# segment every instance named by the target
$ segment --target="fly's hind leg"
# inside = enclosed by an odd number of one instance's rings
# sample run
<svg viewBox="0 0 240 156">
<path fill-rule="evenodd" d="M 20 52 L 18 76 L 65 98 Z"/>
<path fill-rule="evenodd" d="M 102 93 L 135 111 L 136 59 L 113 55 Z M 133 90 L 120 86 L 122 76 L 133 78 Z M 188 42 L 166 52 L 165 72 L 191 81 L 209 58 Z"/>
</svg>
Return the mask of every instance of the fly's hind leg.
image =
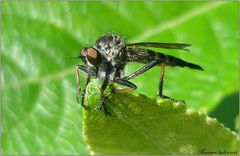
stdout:
<svg viewBox="0 0 240 156">
<path fill-rule="evenodd" d="M 185 101 L 183 100 L 177 100 L 168 96 L 163 95 L 163 83 L 165 71 L 165 63 L 162 63 L 161 66 L 161 74 L 160 78 L 161 76 L 159 84 L 158 93 L 157 92 L 158 96 L 159 96 L 164 99 L 165 98 L 170 99 L 175 102 L 179 102 L 179 101 L 185 104 Z"/>
<path fill-rule="evenodd" d="M 159 85 L 157 95 L 161 97 L 162 98 L 167 98 L 173 100 L 174 101 L 176 100 L 172 98 L 167 96 L 163 95 L 163 83 L 165 71 L 165 63 L 162 63 L 161 66 L 161 72 Z"/>
<path fill-rule="evenodd" d="M 163 85 L 164 75 L 165 69 L 165 65 L 163 62 L 161 65 L 161 76 L 158 89 L 158 93 L 157 94 L 162 98 L 170 98 L 164 95 L 163 94 Z"/>
</svg>

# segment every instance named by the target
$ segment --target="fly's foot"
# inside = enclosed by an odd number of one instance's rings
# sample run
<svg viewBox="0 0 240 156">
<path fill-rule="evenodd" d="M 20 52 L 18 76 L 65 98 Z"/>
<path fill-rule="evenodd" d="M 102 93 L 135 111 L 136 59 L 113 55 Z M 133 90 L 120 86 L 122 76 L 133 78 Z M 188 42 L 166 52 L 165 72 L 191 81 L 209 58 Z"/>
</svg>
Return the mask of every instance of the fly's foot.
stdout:
<svg viewBox="0 0 240 156">
<path fill-rule="evenodd" d="M 184 104 L 185 106 L 186 104 L 185 100 L 179 100 L 172 98 L 168 96 L 162 95 L 158 95 L 163 99 L 169 99 L 173 101 L 174 102 L 180 102 Z"/>
<path fill-rule="evenodd" d="M 82 104 L 82 107 L 87 110 L 89 109 L 89 105 L 86 104 Z"/>
<path fill-rule="evenodd" d="M 95 110 L 99 110 L 97 109 L 102 110 L 103 110 L 103 111 L 105 115 L 105 116 L 110 115 L 110 113 L 106 107 L 105 103 L 108 98 L 111 94 L 112 93 L 108 93 L 108 94 L 104 96 L 103 94 L 102 94 L 101 98 L 102 96 L 100 104 L 98 104 L 100 105 L 96 107 Z"/>
<path fill-rule="evenodd" d="M 185 105 L 186 105 L 186 104 L 185 100 L 177 100 L 180 102 Z"/>
<path fill-rule="evenodd" d="M 96 106 L 94 110 L 96 111 L 101 110 L 104 112 L 105 116 L 110 115 L 110 112 L 109 112 L 104 104 L 100 104 L 99 106 Z"/>
<path fill-rule="evenodd" d="M 94 108 L 95 111 L 102 110 L 104 109 L 103 105 L 100 104 L 99 106 L 95 106 L 95 110 Z"/>
<path fill-rule="evenodd" d="M 81 104 L 84 109 L 88 109 L 89 107 L 89 105 L 85 104 L 82 100 Z M 77 96 L 77 103 L 80 104 L 79 98 Z"/>
<path fill-rule="evenodd" d="M 102 99 L 99 105 L 100 106 L 98 106 L 94 109 L 96 110 L 100 109 L 98 110 L 103 110 L 104 114 L 106 115 L 110 115 L 110 114 L 105 105 L 106 99 L 107 101 L 108 96 L 104 96 L 103 98 L 102 96 Z"/>
</svg>

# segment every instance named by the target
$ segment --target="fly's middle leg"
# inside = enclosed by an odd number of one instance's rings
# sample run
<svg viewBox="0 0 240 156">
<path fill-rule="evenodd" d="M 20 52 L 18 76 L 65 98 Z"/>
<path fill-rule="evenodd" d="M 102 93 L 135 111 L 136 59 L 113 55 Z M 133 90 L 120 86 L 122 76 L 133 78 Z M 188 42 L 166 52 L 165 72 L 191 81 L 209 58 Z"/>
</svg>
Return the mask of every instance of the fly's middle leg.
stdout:
<svg viewBox="0 0 240 156">
<path fill-rule="evenodd" d="M 104 91 L 106 90 L 107 86 L 109 86 L 109 79 L 107 78 L 105 78 L 100 90 L 101 96 L 101 100 L 99 106 L 96 107 L 96 109 L 100 109 L 104 111 L 105 115 L 110 115 L 110 114 L 105 105 L 104 102 L 101 101 L 104 101 L 106 95 L 104 95 Z"/>
<path fill-rule="evenodd" d="M 105 109 L 103 110 L 108 112 L 105 112 L 106 115 L 108 115 L 110 114 L 107 110 L 105 106 L 105 103 L 109 97 L 113 94 L 118 93 L 126 93 L 134 90 L 138 87 L 137 86 L 129 81 L 122 79 L 117 79 L 113 81 L 113 82 L 123 86 L 125 86 L 129 88 L 118 89 L 114 89 L 109 93 L 103 96 L 100 104 L 99 108 L 103 108 Z"/>
</svg>

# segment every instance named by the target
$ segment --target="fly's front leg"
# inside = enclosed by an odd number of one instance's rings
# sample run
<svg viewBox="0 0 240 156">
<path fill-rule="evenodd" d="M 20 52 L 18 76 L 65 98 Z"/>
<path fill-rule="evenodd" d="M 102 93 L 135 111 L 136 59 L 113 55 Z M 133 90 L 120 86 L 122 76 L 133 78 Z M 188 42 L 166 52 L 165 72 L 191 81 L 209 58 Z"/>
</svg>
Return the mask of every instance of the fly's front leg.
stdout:
<svg viewBox="0 0 240 156">
<path fill-rule="evenodd" d="M 88 75 L 87 82 L 85 86 L 82 94 L 82 99 L 81 104 L 86 110 L 88 107 L 88 106 L 84 104 L 84 100 L 85 96 L 86 88 L 90 80 L 90 74 L 93 75 L 94 75 L 94 72 L 93 71 L 89 71 L 87 67 L 82 65 L 77 65 L 76 69 L 77 83 L 77 87 L 78 85 L 77 90 L 77 96 L 76 94 L 77 98 L 77 102 L 80 103 L 80 99 L 79 101 L 81 92 L 80 79 L 80 70 L 84 71 L 84 72 L 88 73 Z"/>
<path fill-rule="evenodd" d="M 81 102 L 82 106 L 86 109 L 88 108 L 88 105 L 85 104 L 85 97 L 87 85 L 88 85 L 91 79 L 91 77 L 88 73 L 87 81 L 82 93 L 82 98 Z"/>
<path fill-rule="evenodd" d="M 82 69 L 79 68 L 79 64 L 76 68 L 76 72 L 77 84 L 77 94 L 76 95 L 77 101 L 79 104 L 79 99 L 81 91 L 80 80 L 80 70 Z"/>
<path fill-rule="evenodd" d="M 102 107 L 105 108 L 105 103 L 106 101 L 112 94 L 117 93 L 126 93 L 134 90 L 138 87 L 137 86 L 129 81 L 122 79 L 117 79 L 112 82 L 116 83 L 127 87 L 129 88 L 119 89 L 115 89 L 113 90 L 109 93 L 104 96 L 103 97 L 101 101 L 100 106 L 104 106 Z M 106 113 L 110 114 L 109 112 Z"/>
</svg>

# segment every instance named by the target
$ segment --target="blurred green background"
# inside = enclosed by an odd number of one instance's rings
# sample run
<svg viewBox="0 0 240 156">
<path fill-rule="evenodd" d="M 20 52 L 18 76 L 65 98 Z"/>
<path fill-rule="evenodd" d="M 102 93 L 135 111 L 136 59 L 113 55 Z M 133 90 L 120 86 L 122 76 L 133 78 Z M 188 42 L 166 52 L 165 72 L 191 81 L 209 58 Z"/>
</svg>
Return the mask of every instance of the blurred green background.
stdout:
<svg viewBox="0 0 240 156">
<path fill-rule="evenodd" d="M 158 50 L 161 52 L 179 57 L 188 61 L 201 65 L 205 70 L 204 72 L 192 70 L 185 68 L 167 68 L 164 86 L 164 94 L 169 95 L 177 99 L 186 99 L 187 108 L 203 111 L 216 118 L 231 130 L 236 131 L 239 98 L 238 79 L 238 2 L 223 2 L 110 2 L 1 2 L 1 31 L 2 59 L 1 90 L 2 94 L 1 109 L 2 130 L 1 135 L 1 154 L 76 154 L 85 155 L 90 154 L 82 139 L 82 107 L 76 103 L 76 93 L 75 66 L 82 62 L 71 58 L 79 55 L 80 49 L 85 46 L 91 46 L 99 36 L 109 32 L 115 32 L 131 42 L 151 41 L 166 42 L 179 42 L 192 44 L 190 53 L 174 50 Z M 139 85 L 135 93 L 141 93 L 155 98 L 158 85 L 160 68 L 156 67 L 131 81 Z M 128 72 L 134 71 L 143 65 L 131 64 L 127 68 Z M 87 76 L 82 76 L 83 82 Z"/>
</svg>

